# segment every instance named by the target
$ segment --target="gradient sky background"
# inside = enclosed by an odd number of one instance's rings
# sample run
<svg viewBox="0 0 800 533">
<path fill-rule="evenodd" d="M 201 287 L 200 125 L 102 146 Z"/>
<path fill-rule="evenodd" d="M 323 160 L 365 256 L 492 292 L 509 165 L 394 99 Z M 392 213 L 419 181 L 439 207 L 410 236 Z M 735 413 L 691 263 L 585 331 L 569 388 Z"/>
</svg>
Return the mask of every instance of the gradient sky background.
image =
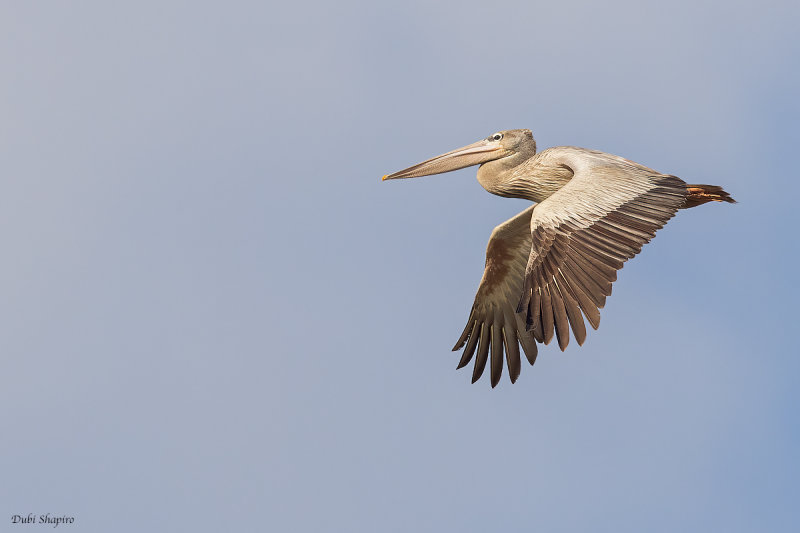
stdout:
<svg viewBox="0 0 800 533">
<path fill-rule="evenodd" d="M 800 351 L 796 340 L 798 236 L 799 3 L 761 3 L 746 8 L 727 2 L 406 2 L 389 6 L 367 2 L 130 2 L 6 2 L 0 9 L 0 244 L 0 361 L 0 531 L 44 530 L 10 523 L 12 514 L 65 514 L 76 519 L 61 532 L 222 531 L 614 531 L 796 531 L 800 524 Z M 464 326 L 481 273 L 491 228 L 524 208 L 525 202 L 490 196 L 475 181 L 475 168 L 425 179 L 380 183 L 379 176 L 508 128 L 532 128 L 540 148 L 568 144 L 609 151 L 691 182 L 721 184 L 741 203 L 683 211 L 621 272 L 601 322 L 582 348 L 542 348 L 535 368 L 525 366 L 516 385 L 469 384 L 471 370 L 455 371 L 458 355 L 449 351 Z"/>
</svg>

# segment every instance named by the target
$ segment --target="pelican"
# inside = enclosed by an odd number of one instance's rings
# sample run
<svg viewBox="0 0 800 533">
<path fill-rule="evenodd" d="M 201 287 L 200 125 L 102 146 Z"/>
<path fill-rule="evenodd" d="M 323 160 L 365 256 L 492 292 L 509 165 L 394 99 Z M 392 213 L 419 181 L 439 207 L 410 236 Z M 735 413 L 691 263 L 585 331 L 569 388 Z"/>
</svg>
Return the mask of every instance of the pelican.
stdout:
<svg viewBox="0 0 800 533">
<path fill-rule="evenodd" d="M 478 165 L 477 180 L 490 194 L 533 201 L 533 205 L 495 228 L 488 242 L 484 272 L 465 328 L 452 351 L 464 349 L 457 368 L 465 367 L 475 355 L 472 384 L 480 378 L 490 358 L 490 385 L 494 388 L 502 377 L 504 352 L 511 383 L 516 382 L 521 370 L 519 345 L 532 366 L 537 358 L 537 343 L 549 344 L 554 335 L 562 352 L 568 346 L 570 328 L 579 346 L 587 338 L 584 317 L 595 330 L 599 327 L 601 309 L 624 262 L 636 255 L 680 209 L 694 207 L 711 201 L 736 203 L 720 186 L 687 184 L 677 177 L 661 173 L 624 158 L 594 150 L 568 146 L 548 148 L 538 153 L 531 130 L 525 129 L 499 131 L 482 140 L 382 177 L 383 181 L 439 174 Z"/>
</svg>

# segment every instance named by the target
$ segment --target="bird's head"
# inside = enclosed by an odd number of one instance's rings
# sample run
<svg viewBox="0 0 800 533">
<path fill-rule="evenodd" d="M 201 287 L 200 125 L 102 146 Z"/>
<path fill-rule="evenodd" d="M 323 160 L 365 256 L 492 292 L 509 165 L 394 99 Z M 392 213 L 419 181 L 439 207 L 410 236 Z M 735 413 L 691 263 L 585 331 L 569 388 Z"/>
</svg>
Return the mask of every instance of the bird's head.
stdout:
<svg viewBox="0 0 800 533">
<path fill-rule="evenodd" d="M 471 144 L 435 157 L 397 172 L 383 176 L 382 180 L 418 177 L 448 172 L 497 160 L 516 160 L 516 156 L 523 156 L 524 160 L 536 153 L 536 145 L 530 130 L 524 129 L 498 131 L 486 138 Z"/>
</svg>

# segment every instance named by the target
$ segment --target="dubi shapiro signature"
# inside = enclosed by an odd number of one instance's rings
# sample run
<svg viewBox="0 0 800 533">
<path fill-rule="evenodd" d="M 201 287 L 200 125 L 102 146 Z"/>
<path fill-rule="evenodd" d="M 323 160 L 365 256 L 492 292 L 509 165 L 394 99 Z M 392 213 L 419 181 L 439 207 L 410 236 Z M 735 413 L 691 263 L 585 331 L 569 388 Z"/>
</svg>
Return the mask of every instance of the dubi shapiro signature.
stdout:
<svg viewBox="0 0 800 533">
<path fill-rule="evenodd" d="M 11 520 L 12 524 L 52 524 L 53 529 L 60 524 L 71 524 L 75 521 L 74 517 L 64 515 L 60 516 L 54 516 L 49 513 L 40 515 L 36 515 L 30 513 L 25 516 L 17 514 L 12 515 Z"/>
</svg>

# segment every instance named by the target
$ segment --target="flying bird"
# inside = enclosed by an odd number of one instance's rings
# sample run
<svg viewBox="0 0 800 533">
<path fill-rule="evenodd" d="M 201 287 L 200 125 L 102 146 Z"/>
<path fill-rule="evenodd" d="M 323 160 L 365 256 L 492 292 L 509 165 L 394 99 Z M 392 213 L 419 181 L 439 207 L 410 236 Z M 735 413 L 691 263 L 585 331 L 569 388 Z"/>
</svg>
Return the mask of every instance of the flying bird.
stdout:
<svg viewBox="0 0 800 533">
<path fill-rule="evenodd" d="M 579 346 L 587 338 L 584 317 L 595 330 L 599 327 L 601 309 L 624 262 L 635 256 L 680 209 L 694 207 L 711 201 L 736 203 L 720 186 L 687 184 L 677 177 L 661 173 L 624 158 L 595 150 L 566 146 L 549 148 L 537 153 L 536 143 L 529 129 L 503 130 L 479 141 L 382 177 L 386 180 L 426 176 L 478 165 L 477 180 L 488 192 L 504 197 L 525 199 L 536 203 L 494 229 L 487 246 L 485 269 L 465 329 L 452 350 L 464 349 L 457 368 L 465 367 L 475 357 L 472 382 L 479 380 L 489 359 L 491 387 L 495 387 L 501 379 L 504 352 L 511 383 L 515 383 L 521 372 L 520 346 L 531 366 L 538 354 L 537 343 L 549 344 L 554 335 L 562 351 L 568 346 L 570 327 Z"/>
</svg>

